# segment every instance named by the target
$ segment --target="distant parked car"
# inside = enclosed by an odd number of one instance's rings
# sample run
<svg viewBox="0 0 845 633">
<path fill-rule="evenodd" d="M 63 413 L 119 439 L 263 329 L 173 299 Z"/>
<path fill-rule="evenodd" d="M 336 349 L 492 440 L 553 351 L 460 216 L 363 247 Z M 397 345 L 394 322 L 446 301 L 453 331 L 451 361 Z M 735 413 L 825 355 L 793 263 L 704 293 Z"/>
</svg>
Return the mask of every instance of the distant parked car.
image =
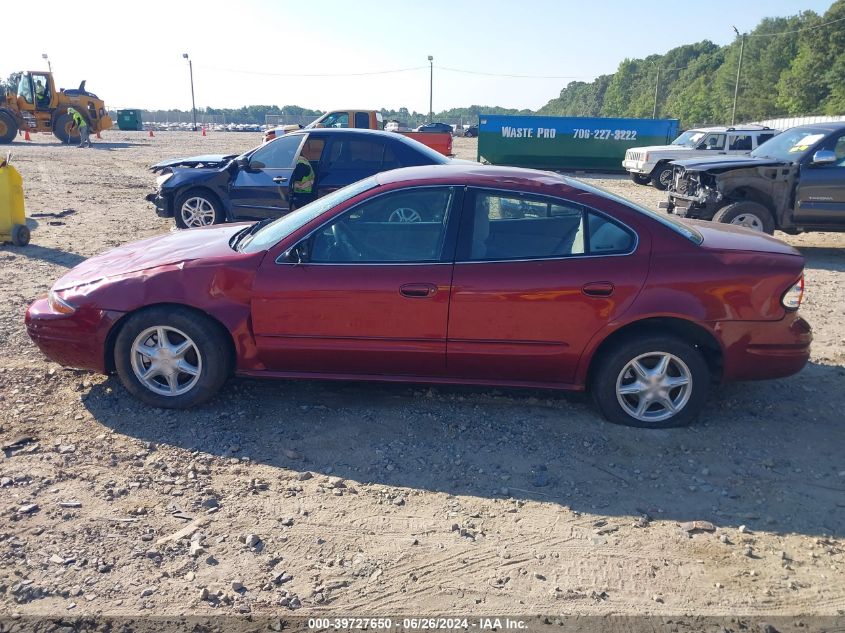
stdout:
<svg viewBox="0 0 845 633">
<path fill-rule="evenodd" d="M 665 190 L 671 182 L 673 166 L 671 161 L 693 158 L 697 159 L 722 155 L 746 155 L 763 143 L 776 136 L 780 132 L 764 126 L 751 125 L 746 126 L 698 128 L 685 131 L 669 145 L 633 147 L 626 151 L 622 165 L 630 174 L 633 181 L 638 184 L 644 185 L 650 182 L 659 190 Z"/>
<path fill-rule="evenodd" d="M 297 159 L 304 156 L 311 164 L 315 173 L 314 192 L 319 197 L 361 179 L 380 172 L 401 167 L 449 163 L 450 159 L 418 142 L 402 135 L 380 131 L 350 129 L 318 128 L 288 133 L 239 156 L 214 155 L 166 160 L 151 166 L 152 171 L 162 174 L 157 177 L 157 191 L 146 196 L 161 217 L 174 217 L 178 228 L 192 228 L 246 219 L 276 218 L 289 212 L 292 204 L 299 207 L 303 202 L 291 191 Z"/>
<path fill-rule="evenodd" d="M 419 132 L 429 132 L 444 133 L 453 134 L 453 130 L 452 126 L 444 123 L 436 122 L 424 124 L 415 129 L 414 131 Z"/>
<path fill-rule="evenodd" d="M 472 138 L 478 136 L 478 125 L 472 125 L 464 130 L 464 137 Z"/>
<path fill-rule="evenodd" d="M 686 217 L 738 225 L 772 234 L 776 229 L 793 234 L 812 231 L 832 231 L 845 232 L 845 123 L 812 124 L 791 128 L 752 151 L 750 156 L 706 156 L 676 162 L 667 207 L 670 213 Z"/>
</svg>

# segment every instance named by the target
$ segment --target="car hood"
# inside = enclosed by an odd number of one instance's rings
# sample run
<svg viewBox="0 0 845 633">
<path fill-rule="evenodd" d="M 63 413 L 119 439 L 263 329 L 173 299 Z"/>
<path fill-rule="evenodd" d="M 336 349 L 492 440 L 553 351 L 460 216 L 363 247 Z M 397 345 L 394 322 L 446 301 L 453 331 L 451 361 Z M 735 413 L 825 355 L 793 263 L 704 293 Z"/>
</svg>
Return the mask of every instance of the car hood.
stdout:
<svg viewBox="0 0 845 633">
<path fill-rule="evenodd" d="M 230 161 L 235 158 L 238 154 L 222 155 L 213 155 L 202 155 L 164 160 L 151 166 L 150 170 L 154 172 L 162 171 L 167 168 L 178 167 L 188 167 L 195 168 L 199 167 L 206 168 L 217 168 Z"/>
<path fill-rule="evenodd" d="M 692 151 L 692 148 L 683 146 L 661 145 L 653 146 L 633 147 L 626 150 L 629 152 L 663 153 L 670 153 L 677 152 L 684 153 Z"/>
<path fill-rule="evenodd" d="M 726 156 L 686 159 L 674 161 L 674 165 L 683 167 L 687 171 L 710 171 L 716 173 L 736 169 L 762 167 L 769 167 L 786 166 L 790 164 L 786 162 L 774 159 L 762 158 L 758 158 L 747 156 Z"/>
<path fill-rule="evenodd" d="M 57 281 L 53 286 L 53 290 L 63 290 L 96 283 L 104 280 L 164 266 L 182 265 L 193 260 L 237 257 L 243 255 L 233 250 L 228 244 L 231 237 L 250 223 L 237 223 L 198 229 L 182 230 L 127 244 L 88 259 L 72 269 Z"/>
<path fill-rule="evenodd" d="M 703 237 L 702 247 L 710 250 L 729 251 L 761 252 L 800 256 L 799 251 L 787 244 L 764 233 L 737 226 L 706 221 L 686 220 L 684 221 L 693 226 Z"/>
</svg>

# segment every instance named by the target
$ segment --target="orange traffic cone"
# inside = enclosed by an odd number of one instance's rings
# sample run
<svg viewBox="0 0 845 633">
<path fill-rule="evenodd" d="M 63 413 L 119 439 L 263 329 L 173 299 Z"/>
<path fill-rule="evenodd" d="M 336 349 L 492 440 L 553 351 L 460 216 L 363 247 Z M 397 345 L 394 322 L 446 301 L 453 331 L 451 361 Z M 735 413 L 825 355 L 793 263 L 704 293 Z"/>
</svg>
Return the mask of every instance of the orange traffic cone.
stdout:
<svg viewBox="0 0 845 633">
<path fill-rule="evenodd" d="M 31 141 L 30 135 L 28 130 L 25 130 L 24 140 L 27 141 Z"/>
<path fill-rule="evenodd" d="M 202 128 L 202 135 L 203 137 L 207 136 L 206 129 L 206 128 L 204 125 Z"/>
<path fill-rule="evenodd" d="M 154 133 L 152 129 L 153 128 L 149 129 L 149 137 L 152 138 L 154 137 Z"/>
</svg>

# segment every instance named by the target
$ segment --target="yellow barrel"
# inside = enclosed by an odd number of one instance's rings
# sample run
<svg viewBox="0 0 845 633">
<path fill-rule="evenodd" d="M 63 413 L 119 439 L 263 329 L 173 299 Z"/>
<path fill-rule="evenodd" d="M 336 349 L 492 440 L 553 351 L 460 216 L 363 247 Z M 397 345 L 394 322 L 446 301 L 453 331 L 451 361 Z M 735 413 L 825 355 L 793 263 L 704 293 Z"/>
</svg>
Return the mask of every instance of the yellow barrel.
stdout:
<svg viewBox="0 0 845 633">
<path fill-rule="evenodd" d="M 4 159 L 0 163 L 0 241 L 11 241 L 17 245 L 25 245 L 29 240 L 29 231 L 26 225 L 24 201 L 23 181 L 18 171 Z"/>
</svg>

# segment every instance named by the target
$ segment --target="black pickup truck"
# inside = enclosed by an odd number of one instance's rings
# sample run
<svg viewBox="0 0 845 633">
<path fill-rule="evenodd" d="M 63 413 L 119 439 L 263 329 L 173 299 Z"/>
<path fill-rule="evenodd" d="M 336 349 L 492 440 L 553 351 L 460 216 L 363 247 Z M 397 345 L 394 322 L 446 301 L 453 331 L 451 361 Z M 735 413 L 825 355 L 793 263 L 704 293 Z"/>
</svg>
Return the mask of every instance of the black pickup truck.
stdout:
<svg viewBox="0 0 845 633">
<path fill-rule="evenodd" d="M 762 144 L 747 157 L 727 156 L 720 158 L 682 160 L 674 162 L 674 170 L 667 203 L 660 204 L 674 215 L 695 219 L 710 220 L 743 226 L 771 234 L 776 229 L 792 234 L 809 231 L 845 231 L 845 121 L 794 127 Z"/>
</svg>

